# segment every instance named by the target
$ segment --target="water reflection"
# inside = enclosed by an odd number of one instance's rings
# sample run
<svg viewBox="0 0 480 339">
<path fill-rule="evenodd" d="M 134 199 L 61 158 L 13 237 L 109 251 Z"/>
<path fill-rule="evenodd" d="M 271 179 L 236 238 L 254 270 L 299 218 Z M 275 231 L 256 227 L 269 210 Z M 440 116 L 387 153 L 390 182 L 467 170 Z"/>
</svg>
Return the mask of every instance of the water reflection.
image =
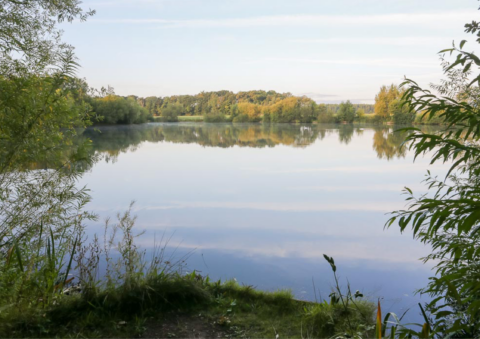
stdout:
<svg viewBox="0 0 480 339">
<path fill-rule="evenodd" d="M 86 138 L 93 140 L 93 151 L 103 153 L 106 161 L 115 161 L 119 154 L 130 151 L 134 151 L 142 142 L 168 142 L 189 144 L 193 143 L 206 147 L 213 147 L 228 148 L 236 146 L 241 147 L 262 148 L 283 145 L 299 148 L 303 148 L 312 144 L 317 140 L 322 140 L 328 135 L 337 134 L 339 142 L 347 145 L 352 142 L 354 136 L 361 136 L 366 128 L 373 128 L 375 132 L 372 142 L 379 158 L 391 159 L 405 156 L 405 149 L 401 145 L 407 132 L 394 132 L 392 128 L 386 127 L 359 127 L 351 124 L 339 125 L 309 125 L 287 124 L 192 124 L 187 123 L 179 124 L 152 123 L 138 126 L 108 126 L 87 129 L 82 136 L 82 140 Z"/>
<path fill-rule="evenodd" d="M 382 129 L 376 129 L 373 139 L 373 147 L 376 152 L 378 157 L 381 159 L 386 158 L 384 159 L 390 160 L 396 157 L 400 158 L 404 158 L 406 154 L 407 147 L 401 147 L 401 146 L 407 135 L 407 132 L 402 131 L 393 133 L 388 130 Z"/>
</svg>

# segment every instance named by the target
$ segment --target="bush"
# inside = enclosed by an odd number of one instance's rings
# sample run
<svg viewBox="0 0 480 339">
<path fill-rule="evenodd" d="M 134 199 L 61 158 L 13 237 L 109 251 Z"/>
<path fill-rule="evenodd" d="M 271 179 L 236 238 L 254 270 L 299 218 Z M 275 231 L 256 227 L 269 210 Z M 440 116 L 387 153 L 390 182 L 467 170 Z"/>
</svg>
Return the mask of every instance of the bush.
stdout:
<svg viewBox="0 0 480 339">
<path fill-rule="evenodd" d="M 413 110 L 412 111 L 408 105 L 399 100 L 394 100 L 394 101 L 390 103 L 389 110 L 393 116 L 393 120 L 394 124 L 398 124 L 407 125 L 412 124 L 416 116 L 416 114 Z"/>
<path fill-rule="evenodd" d="M 236 118 L 240 116 L 242 116 L 241 121 L 237 121 L 240 122 L 246 122 L 250 121 L 252 122 L 256 122 L 260 121 L 261 117 L 260 115 L 261 113 L 261 107 L 258 105 L 250 103 L 245 102 L 237 105 L 236 104 L 236 109 L 232 110 L 232 115 Z"/>
<path fill-rule="evenodd" d="M 151 115 L 147 110 L 139 105 L 135 100 L 114 95 L 108 95 L 102 98 L 97 98 L 92 101 L 92 105 L 95 112 L 101 118 L 97 119 L 96 123 L 113 124 L 134 124 L 145 123 L 150 119 Z"/>
<path fill-rule="evenodd" d="M 250 120 L 248 115 L 246 114 L 241 114 L 237 116 L 233 119 L 233 122 L 242 123 L 249 122 Z"/>
<path fill-rule="evenodd" d="M 427 115 L 425 115 L 424 112 L 419 112 L 421 113 L 417 113 L 414 119 L 414 124 L 427 125 L 443 125 L 445 124 L 445 120 L 441 112 L 436 112 L 433 116 Z"/>
<path fill-rule="evenodd" d="M 351 103 L 350 101 L 346 101 L 341 103 L 337 114 L 337 119 L 338 117 L 339 122 L 343 122 L 352 123 L 354 120 L 356 113 L 355 108 Z"/>
<path fill-rule="evenodd" d="M 208 113 L 204 115 L 204 121 L 207 122 L 215 123 L 226 122 L 227 120 L 224 114 L 222 114 L 218 112 L 211 112 L 213 113 Z"/>
<path fill-rule="evenodd" d="M 333 123 L 336 121 L 335 116 L 332 111 L 327 111 L 319 114 L 317 119 L 318 123 Z"/>
<path fill-rule="evenodd" d="M 183 106 L 179 104 L 171 104 L 161 110 L 161 121 L 168 122 L 178 122 L 178 116 L 182 114 L 183 112 Z"/>
<path fill-rule="evenodd" d="M 263 114 L 262 118 L 262 122 L 266 123 L 270 123 L 271 121 L 271 117 L 270 113 L 265 111 Z"/>
</svg>

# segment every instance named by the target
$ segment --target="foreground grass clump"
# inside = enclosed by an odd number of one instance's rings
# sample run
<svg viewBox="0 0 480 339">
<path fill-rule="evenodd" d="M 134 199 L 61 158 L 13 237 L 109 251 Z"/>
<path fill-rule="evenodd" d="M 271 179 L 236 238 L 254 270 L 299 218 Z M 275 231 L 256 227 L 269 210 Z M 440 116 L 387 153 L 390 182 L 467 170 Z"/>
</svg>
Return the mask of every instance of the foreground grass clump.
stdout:
<svg viewBox="0 0 480 339">
<path fill-rule="evenodd" d="M 55 301 L 48 307 L 44 308 L 41 304 L 23 305 L 17 312 L 14 308 L 7 313 L 0 313 L 0 336 L 17 337 L 30 337 L 74 336 L 81 335 L 97 337 L 102 337 L 110 335 L 128 335 L 137 334 L 142 331 L 136 324 L 141 323 L 144 318 L 154 312 L 166 312 L 179 309 L 188 310 L 194 307 L 202 307 L 210 301 L 210 295 L 200 284 L 188 277 L 182 277 L 178 275 L 167 275 L 161 274 L 155 277 L 150 277 L 117 287 L 104 290 L 96 290 L 90 287 L 77 294 L 71 295 L 58 295 Z"/>
<path fill-rule="evenodd" d="M 215 328 L 218 333 L 222 333 L 226 336 L 273 337 L 277 334 L 283 337 L 327 337 L 347 331 L 346 318 L 356 327 L 365 329 L 373 323 L 374 304 L 364 301 L 358 301 L 357 307 L 346 310 L 338 303 L 333 302 L 313 303 L 295 300 L 289 291 L 267 292 L 256 290 L 250 286 L 240 286 L 235 281 L 219 282 L 212 282 L 194 273 L 188 275 L 172 274 L 168 275 L 162 274 L 115 288 L 101 291 L 95 290 L 85 290 L 75 296 L 59 295 L 51 306 L 44 308 L 39 305 L 23 305 L 22 310 L 14 308 L 7 312 L 0 313 L 0 336 L 5 337 L 106 337 L 110 336 L 123 337 L 140 336 L 151 327 L 159 327 L 182 315 L 182 323 L 168 333 L 173 337 L 187 335 L 180 332 L 183 325 L 196 320 L 199 316 L 204 324 Z"/>
<path fill-rule="evenodd" d="M 220 300 L 210 309 L 211 314 L 217 316 L 223 311 L 231 322 L 230 324 L 236 331 L 239 336 L 263 338 L 268 337 L 275 337 L 278 333 L 279 337 L 323 338 L 335 335 L 341 336 L 350 331 L 350 325 L 359 330 L 363 329 L 362 334 L 367 336 L 374 334 L 369 332 L 369 328 L 373 329 L 373 315 L 375 308 L 373 304 L 365 300 L 358 300 L 356 307 L 349 307 L 345 309 L 338 299 L 333 298 L 328 302 L 316 303 L 296 300 L 289 291 L 279 291 L 271 293 L 256 290 L 249 286 L 240 286 L 231 281 L 218 287 L 217 295 L 220 295 Z M 348 318 L 351 324 L 346 324 Z"/>
</svg>

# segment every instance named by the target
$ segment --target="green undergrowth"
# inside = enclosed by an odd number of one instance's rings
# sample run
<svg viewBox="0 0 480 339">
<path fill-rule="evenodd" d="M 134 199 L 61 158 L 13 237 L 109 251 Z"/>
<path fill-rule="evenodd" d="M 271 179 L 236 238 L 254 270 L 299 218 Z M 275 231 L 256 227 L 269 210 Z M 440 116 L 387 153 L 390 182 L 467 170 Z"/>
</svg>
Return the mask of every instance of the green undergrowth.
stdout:
<svg viewBox="0 0 480 339">
<path fill-rule="evenodd" d="M 201 314 L 204 321 L 224 332 L 226 336 L 259 337 L 273 337 L 277 334 L 282 337 L 326 337 L 345 332 L 348 326 L 354 326 L 362 330 L 373 324 L 374 305 L 364 300 L 358 300 L 356 307 L 346 309 L 339 303 L 332 302 L 313 303 L 295 300 L 289 291 L 266 292 L 255 289 L 251 286 L 241 286 L 234 281 L 213 282 L 196 274 L 181 275 L 176 273 L 169 275 L 161 274 L 136 283 L 124 284 L 120 287 L 100 291 L 93 288 L 71 296 L 59 295 L 52 305 L 45 308 L 41 307 L 40 302 L 20 305 L 0 313 L 0 337 L 140 337 L 148 327 L 161 325 L 162 319 L 167 319 L 171 316 L 181 314 L 183 319 L 194 318 Z"/>
<path fill-rule="evenodd" d="M 178 116 L 178 121 L 181 122 L 200 122 L 204 121 L 204 117 L 202 116 Z"/>
<path fill-rule="evenodd" d="M 261 338 L 287 337 L 300 338 L 322 338 L 345 334 L 350 325 L 366 334 L 373 323 L 375 308 L 373 304 L 365 300 L 358 300 L 356 307 L 351 307 L 346 310 L 337 300 L 333 300 L 316 303 L 296 300 L 289 291 L 279 291 L 271 293 L 256 290 L 249 286 L 239 286 L 234 282 L 230 281 L 220 286 L 217 292 L 217 297 L 214 304 L 210 306 L 208 314 L 218 319 L 220 314 L 220 322 L 226 321 L 230 327 L 234 328 L 239 336 Z M 347 325 L 347 319 L 351 323 Z"/>
</svg>

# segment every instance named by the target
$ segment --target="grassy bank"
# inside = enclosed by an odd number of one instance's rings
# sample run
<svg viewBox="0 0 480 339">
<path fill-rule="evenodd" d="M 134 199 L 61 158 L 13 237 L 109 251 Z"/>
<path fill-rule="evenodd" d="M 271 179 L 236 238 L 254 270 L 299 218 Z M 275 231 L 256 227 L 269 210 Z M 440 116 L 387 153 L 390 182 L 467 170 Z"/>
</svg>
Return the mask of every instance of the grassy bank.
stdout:
<svg viewBox="0 0 480 339">
<path fill-rule="evenodd" d="M 136 218 L 129 211 L 117 216 L 117 224 L 106 220 L 103 237 L 95 235 L 89 242 L 83 243 L 86 234 L 65 233 L 55 237 L 52 231 L 43 238 L 43 231 L 35 241 L 37 248 L 25 248 L 15 245 L 5 258 L 0 256 L 2 272 L 0 276 L 0 337 L 194 337 L 190 331 L 199 331 L 205 333 L 204 337 L 275 337 L 276 333 L 283 337 L 328 337 L 338 334 L 360 332 L 371 337 L 375 306 L 359 295 L 343 294 L 337 284 L 337 290 L 330 296 L 330 300 L 317 303 L 295 300 L 289 291 L 266 292 L 257 290 L 252 286 L 241 286 L 234 281 L 213 281 L 196 273 L 183 274 L 186 256 L 175 260 L 166 251 L 168 240 L 154 243 L 150 258 L 135 243 L 134 227 Z"/>
<path fill-rule="evenodd" d="M 373 315 L 375 308 L 372 303 L 360 300 L 356 302 L 357 306 L 346 309 L 338 302 L 311 303 L 295 300 L 289 291 L 280 291 L 271 293 L 259 291 L 250 286 L 239 286 L 235 281 L 219 282 L 211 282 L 207 279 L 193 273 L 188 275 L 156 275 L 114 288 L 101 291 L 84 291 L 70 296 L 58 295 L 55 303 L 49 307 L 34 307 L 22 308 L 22 312 L 12 309 L 6 314 L 0 312 L 0 336 L 6 337 L 194 337 L 195 332 L 217 333 L 222 337 L 233 337 L 274 338 L 277 333 L 281 337 L 311 337 L 322 338 L 347 332 L 348 328 L 363 329 L 364 333 L 373 334 L 364 329 L 373 324 Z"/>
<path fill-rule="evenodd" d="M 204 121 L 204 117 L 202 116 L 178 116 L 178 121 L 181 122 L 200 122 Z"/>
<path fill-rule="evenodd" d="M 356 124 L 363 124 L 386 125 L 392 125 L 394 122 L 386 122 L 381 120 L 374 114 L 366 114 L 360 118 L 357 118 L 351 123 Z M 444 125 L 444 120 L 436 116 L 432 118 L 427 117 L 423 116 L 423 113 L 417 113 L 415 120 L 411 123 L 414 125 Z M 178 122 L 204 122 L 204 117 L 202 116 L 178 116 Z M 314 121 L 311 123 L 316 124 L 328 123 L 331 124 L 342 124 L 336 120 L 336 114 L 333 114 L 330 120 L 320 122 L 318 121 Z M 231 116 L 225 116 L 227 121 L 229 121 Z"/>
<path fill-rule="evenodd" d="M 355 124 L 359 123 L 376 124 L 382 125 L 386 123 L 384 122 L 373 114 L 365 114 L 361 119 L 356 119 L 351 123 Z M 204 116 L 200 115 L 195 116 L 178 116 L 178 122 L 204 122 L 205 120 Z M 337 121 L 336 114 L 334 114 L 328 119 L 320 122 L 315 120 L 310 123 L 317 124 L 327 123 L 330 124 L 340 124 L 342 123 Z M 214 121 L 208 121 L 213 123 L 218 122 L 231 122 L 231 116 L 225 115 L 222 119 L 218 119 L 218 121 L 212 120 Z M 159 116 L 153 117 L 153 121 L 158 122 L 162 122 L 163 118 Z"/>
<path fill-rule="evenodd" d="M 178 116 L 178 122 L 202 122 L 204 121 L 204 117 L 202 116 Z M 164 121 L 163 117 L 159 116 L 154 116 L 153 119 L 154 122 L 162 122 Z"/>
</svg>

